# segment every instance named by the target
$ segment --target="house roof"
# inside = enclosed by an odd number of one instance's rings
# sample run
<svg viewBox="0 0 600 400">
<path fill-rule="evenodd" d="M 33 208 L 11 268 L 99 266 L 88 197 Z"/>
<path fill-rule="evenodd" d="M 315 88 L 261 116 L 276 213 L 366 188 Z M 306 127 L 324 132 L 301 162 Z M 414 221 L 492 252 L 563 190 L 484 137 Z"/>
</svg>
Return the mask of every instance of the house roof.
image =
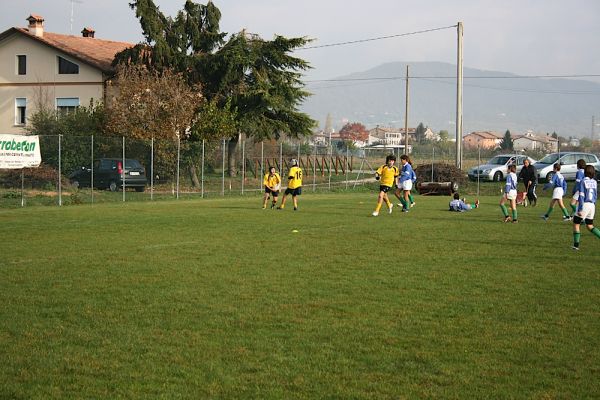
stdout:
<svg viewBox="0 0 600 400">
<path fill-rule="evenodd" d="M 35 36 L 25 28 L 14 27 L 0 33 L 0 42 L 13 34 L 20 34 L 58 50 L 72 57 L 101 70 L 106 73 L 113 72 L 112 62 L 116 54 L 121 51 L 135 45 L 130 43 L 105 40 L 93 38 L 59 34 L 45 31 L 42 37 Z"/>
<path fill-rule="evenodd" d="M 500 135 L 495 132 L 489 131 L 478 131 L 476 132 L 471 132 L 470 134 L 466 135 L 465 136 L 465 137 L 471 135 L 478 136 L 485 139 L 495 139 L 493 140 L 502 139 L 504 135 Z"/>
</svg>

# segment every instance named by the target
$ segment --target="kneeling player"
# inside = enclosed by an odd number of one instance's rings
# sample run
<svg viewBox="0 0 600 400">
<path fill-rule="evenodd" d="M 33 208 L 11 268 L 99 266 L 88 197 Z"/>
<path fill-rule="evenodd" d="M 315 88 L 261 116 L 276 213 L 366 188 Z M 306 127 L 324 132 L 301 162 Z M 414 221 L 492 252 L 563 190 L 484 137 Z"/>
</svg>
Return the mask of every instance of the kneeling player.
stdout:
<svg viewBox="0 0 600 400">
<path fill-rule="evenodd" d="M 277 204 L 278 197 L 281 181 L 280 175 L 276 172 L 275 167 L 271 166 L 268 173 L 264 177 L 263 183 L 265 188 L 265 191 L 263 201 L 263 209 L 265 209 L 270 196 L 272 196 L 271 209 Z"/>
</svg>

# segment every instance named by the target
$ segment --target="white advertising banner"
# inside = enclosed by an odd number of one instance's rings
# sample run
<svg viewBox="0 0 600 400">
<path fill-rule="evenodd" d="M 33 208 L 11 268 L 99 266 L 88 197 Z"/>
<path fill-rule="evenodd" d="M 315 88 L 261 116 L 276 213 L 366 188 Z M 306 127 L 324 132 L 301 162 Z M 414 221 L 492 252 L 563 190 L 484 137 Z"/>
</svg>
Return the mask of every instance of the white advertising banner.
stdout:
<svg viewBox="0 0 600 400">
<path fill-rule="evenodd" d="M 41 156 L 38 136 L 28 136 L 18 135 L 0 134 L 0 169 L 16 169 L 38 167 L 41 162 Z"/>
</svg>

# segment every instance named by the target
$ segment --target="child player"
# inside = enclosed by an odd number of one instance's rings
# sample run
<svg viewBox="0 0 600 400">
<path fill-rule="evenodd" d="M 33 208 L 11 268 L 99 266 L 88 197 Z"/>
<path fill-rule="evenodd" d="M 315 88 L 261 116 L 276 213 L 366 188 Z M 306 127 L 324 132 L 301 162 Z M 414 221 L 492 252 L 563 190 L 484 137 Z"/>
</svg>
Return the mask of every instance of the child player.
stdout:
<svg viewBox="0 0 600 400">
<path fill-rule="evenodd" d="M 297 196 L 301 195 L 302 177 L 302 169 L 298 165 L 298 160 L 292 158 L 291 162 L 292 166 L 288 173 L 288 185 L 284 193 L 281 205 L 277 209 L 284 209 L 288 193 L 292 195 L 294 207 L 294 211 L 298 210 Z"/>
<path fill-rule="evenodd" d="M 586 166 L 586 161 L 580 158 L 577 162 L 577 170 L 575 178 L 575 184 L 572 191 L 573 196 L 570 202 L 570 206 L 572 210 L 572 216 L 574 216 L 577 210 L 577 205 L 579 197 L 578 191 L 580 182 L 584 179 L 584 170 Z"/>
<path fill-rule="evenodd" d="M 511 218 L 505 205 L 506 200 L 510 202 L 510 207 L 512 212 L 512 222 L 517 224 L 517 210 L 516 206 L 517 188 L 517 183 L 516 166 L 512 164 L 508 166 L 508 173 L 506 178 L 506 182 L 504 190 L 504 194 L 500 202 L 500 207 L 504 216 L 504 222 L 508 222 L 511 221 Z"/>
<path fill-rule="evenodd" d="M 402 170 L 400 175 L 398 178 L 398 188 L 396 194 L 400 201 L 402 206 L 402 212 L 408 212 L 411 204 L 410 193 L 412 189 L 413 179 L 414 174 L 409 157 L 406 155 L 402 155 L 400 158 L 402 166 Z M 398 194 L 401 188 L 402 192 L 402 198 Z"/>
<path fill-rule="evenodd" d="M 378 216 L 384 200 L 391 214 L 393 206 L 388 197 L 387 193 L 394 185 L 396 178 L 399 174 L 398 168 L 394 165 L 396 160 L 395 155 L 388 155 L 386 158 L 386 164 L 378 168 L 375 175 L 375 179 L 380 181 L 379 194 L 376 208 L 372 215 L 374 216 Z"/>
<path fill-rule="evenodd" d="M 573 219 L 573 235 L 574 241 L 572 249 L 579 250 L 580 238 L 580 223 L 585 222 L 588 230 L 598 238 L 600 238 L 600 229 L 594 227 L 593 222 L 595 211 L 595 203 L 597 199 L 597 183 L 594 178 L 595 174 L 595 168 L 591 165 L 585 166 L 584 179 L 579 183 L 578 187 L 579 195 L 577 212 Z"/>
<path fill-rule="evenodd" d="M 546 183 L 543 188 L 545 190 L 548 188 L 553 188 L 552 200 L 547 211 L 541 218 L 547 221 L 554 208 L 555 204 L 558 203 L 562 211 L 563 215 L 563 221 L 567 221 L 572 220 L 562 200 L 563 196 L 566 191 L 567 187 L 566 181 L 560 172 L 561 166 L 559 163 L 555 163 L 553 167 L 554 173 L 550 182 Z"/>
<path fill-rule="evenodd" d="M 475 203 L 470 204 L 465 202 L 465 199 L 461 200 L 458 192 L 454 192 L 453 199 L 449 204 L 449 211 L 453 211 L 460 212 L 469 211 L 476 208 L 479 208 L 479 200 L 476 200 Z"/>
<path fill-rule="evenodd" d="M 271 208 L 272 210 L 277 203 L 278 197 L 281 181 L 280 175 L 276 172 L 275 167 L 271 166 L 268 173 L 264 177 L 263 182 L 265 189 L 262 209 L 266 209 L 267 203 L 269 196 L 272 196 Z"/>
</svg>

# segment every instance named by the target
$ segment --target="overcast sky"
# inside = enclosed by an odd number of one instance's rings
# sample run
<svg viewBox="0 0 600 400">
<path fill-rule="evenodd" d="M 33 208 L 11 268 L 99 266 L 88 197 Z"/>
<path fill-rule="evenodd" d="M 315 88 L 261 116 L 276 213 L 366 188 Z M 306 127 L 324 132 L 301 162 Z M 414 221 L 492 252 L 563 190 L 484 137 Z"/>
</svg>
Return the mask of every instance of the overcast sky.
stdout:
<svg viewBox="0 0 600 400">
<path fill-rule="evenodd" d="M 400 34 L 455 25 L 460 20 L 464 25 L 464 64 L 468 67 L 528 75 L 555 75 L 600 74 L 600 52 L 598 46 L 600 35 L 600 0 L 451 0 L 375 0 L 371 1 L 339 0 L 214 0 L 222 13 L 221 29 L 226 32 L 236 32 L 244 28 L 265 38 L 272 38 L 275 33 L 285 36 L 307 36 L 315 39 L 314 45 L 318 45 Z M 314 69 L 308 76 L 312 79 L 323 79 L 365 70 L 385 62 L 398 61 L 431 61 L 456 62 L 456 27 L 433 32 L 351 45 L 301 51 L 297 53 L 310 62 Z M 128 0 L 74 0 L 72 33 L 78 35 L 84 26 L 94 27 L 97 38 L 134 42 L 142 41 L 141 29 L 133 11 L 128 6 Z M 26 26 L 25 18 L 32 13 L 44 16 L 46 30 L 67 34 L 71 33 L 71 0 L 1 0 L 0 31 L 16 26 Z M 184 6 L 185 0 L 154 0 L 165 14 L 173 15 Z"/>
</svg>

